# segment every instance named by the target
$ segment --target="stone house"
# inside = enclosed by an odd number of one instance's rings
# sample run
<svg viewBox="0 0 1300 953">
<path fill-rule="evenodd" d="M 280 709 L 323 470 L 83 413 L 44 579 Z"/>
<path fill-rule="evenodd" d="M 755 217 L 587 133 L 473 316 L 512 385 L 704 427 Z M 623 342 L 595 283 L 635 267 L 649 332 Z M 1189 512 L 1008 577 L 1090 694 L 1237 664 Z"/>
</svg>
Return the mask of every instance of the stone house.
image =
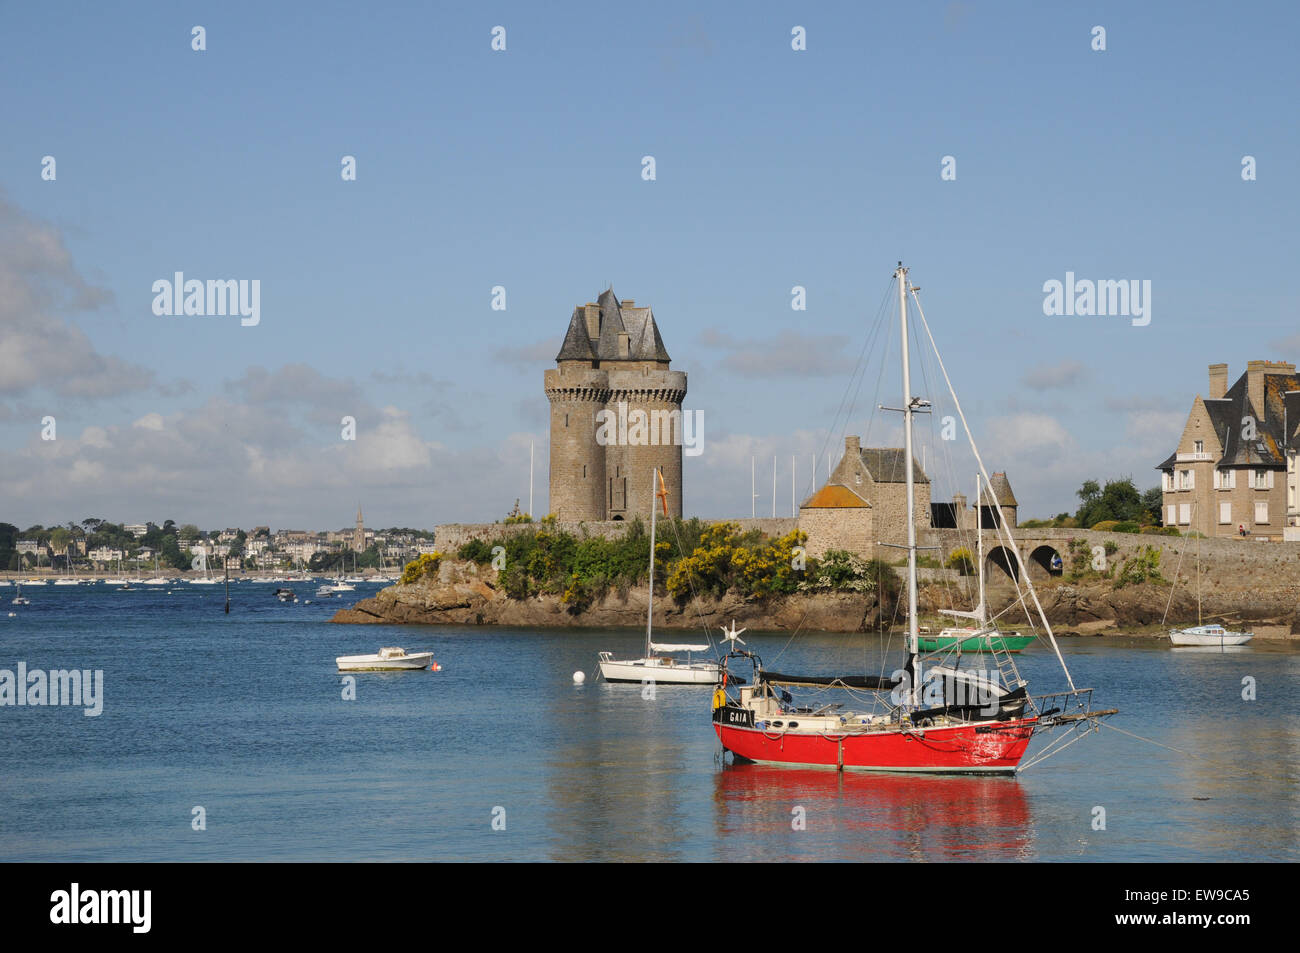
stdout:
<svg viewBox="0 0 1300 953">
<path fill-rule="evenodd" d="M 1296 494 L 1295 461 L 1300 411 L 1300 382 L 1293 364 L 1260 360 L 1248 362 L 1246 372 L 1229 388 L 1227 364 L 1210 364 L 1208 396 L 1196 395 L 1175 452 L 1156 467 L 1162 474 L 1163 524 L 1209 536 L 1232 537 L 1243 529 L 1253 537 L 1271 539 L 1300 534 Z"/>
<path fill-rule="evenodd" d="M 859 436 L 847 436 L 845 443 L 845 452 L 824 485 L 800 505 L 798 525 L 808 536 L 806 551 L 809 556 L 819 557 L 830 549 L 845 549 L 868 558 L 884 554 L 876 551 L 880 544 L 907 545 L 905 450 L 901 448 L 862 448 Z M 918 532 L 931 526 L 931 489 L 929 479 L 915 458 L 912 463 L 915 492 L 914 522 Z"/>
</svg>

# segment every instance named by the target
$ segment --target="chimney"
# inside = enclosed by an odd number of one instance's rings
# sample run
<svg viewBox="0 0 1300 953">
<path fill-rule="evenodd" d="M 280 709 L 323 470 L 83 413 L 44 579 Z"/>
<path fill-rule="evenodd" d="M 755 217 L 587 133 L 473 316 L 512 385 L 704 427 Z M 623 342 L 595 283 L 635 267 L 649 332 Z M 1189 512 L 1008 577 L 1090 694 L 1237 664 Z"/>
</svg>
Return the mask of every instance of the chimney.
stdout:
<svg viewBox="0 0 1300 953">
<path fill-rule="evenodd" d="M 635 306 L 633 299 L 624 299 L 620 302 L 621 308 L 631 308 Z"/>
<path fill-rule="evenodd" d="M 1209 364 L 1209 399 L 1215 399 L 1224 398 L 1227 388 L 1228 365 L 1225 363 Z"/>
<path fill-rule="evenodd" d="M 860 454 L 861 451 L 860 436 L 846 436 L 845 441 L 845 448 L 846 454 L 853 453 Z"/>
<path fill-rule="evenodd" d="M 584 305 L 584 316 L 588 335 L 591 340 L 595 341 L 599 339 L 600 333 L 600 309 L 598 304 L 592 303 L 588 303 Z"/>
<path fill-rule="evenodd" d="M 1249 361 L 1247 365 L 1247 375 L 1248 395 L 1250 403 L 1259 423 L 1263 423 L 1266 418 L 1265 379 L 1266 375 L 1279 375 L 1290 376 L 1295 374 L 1295 366 L 1287 362 Z"/>
</svg>

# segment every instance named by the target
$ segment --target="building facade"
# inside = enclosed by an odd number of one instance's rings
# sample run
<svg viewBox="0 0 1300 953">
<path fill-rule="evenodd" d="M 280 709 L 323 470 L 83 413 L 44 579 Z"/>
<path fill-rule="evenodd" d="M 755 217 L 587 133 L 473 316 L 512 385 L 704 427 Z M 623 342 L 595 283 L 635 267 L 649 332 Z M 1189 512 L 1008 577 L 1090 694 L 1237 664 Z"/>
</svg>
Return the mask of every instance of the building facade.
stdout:
<svg viewBox="0 0 1300 953">
<path fill-rule="evenodd" d="M 799 528 L 809 535 L 805 551 L 809 556 L 820 557 L 829 549 L 844 549 L 869 558 L 882 554 L 876 550 L 880 544 L 905 545 L 907 541 L 905 451 L 900 448 L 862 448 L 859 436 L 847 436 L 845 443 L 845 452 L 824 485 L 799 507 Z M 931 488 L 929 479 L 917 460 L 912 459 L 915 494 L 914 523 L 918 531 L 931 527 Z"/>
<path fill-rule="evenodd" d="M 1162 474 L 1163 523 L 1186 532 L 1195 531 L 1207 536 L 1229 537 L 1239 534 L 1278 540 L 1300 534 L 1300 514 L 1297 510 L 1295 460 L 1300 413 L 1300 381 L 1292 363 L 1250 360 L 1245 373 L 1229 388 L 1227 364 L 1210 364 L 1208 397 L 1196 396 L 1175 452 L 1156 467 Z"/>
<path fill-rule="evenodd" d="M 687 374 L 670 369 L 670 360 L 650 307 L 637 307 L 632 299 L 619 300 L 609 288 L 596 301 L 575 308 L 554 368 L 544 372 L 544 389 L 550 405 L 550 513 L 562 521 L 627 520 L 635 516 L 648 517 L 653 500 L 652 473 L 658 467 L 665 483 L 669 516 L 682 516 L 682 405 L 687 389 Z"/>
</svg>

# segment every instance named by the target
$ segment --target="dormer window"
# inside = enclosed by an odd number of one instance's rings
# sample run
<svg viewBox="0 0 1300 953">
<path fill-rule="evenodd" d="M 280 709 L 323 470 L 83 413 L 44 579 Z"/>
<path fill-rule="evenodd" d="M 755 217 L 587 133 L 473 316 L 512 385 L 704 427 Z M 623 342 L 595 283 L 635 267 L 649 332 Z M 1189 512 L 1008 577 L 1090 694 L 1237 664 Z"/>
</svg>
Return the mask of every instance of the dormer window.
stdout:
<svg viewBox="0 0 1300 953">
<path fill-rule="evenodd" d="M 1194 442 L 1194 453 L 1200 454 L 1204 452 L 1204 443 L 1201 439 Z"/>
</svg>

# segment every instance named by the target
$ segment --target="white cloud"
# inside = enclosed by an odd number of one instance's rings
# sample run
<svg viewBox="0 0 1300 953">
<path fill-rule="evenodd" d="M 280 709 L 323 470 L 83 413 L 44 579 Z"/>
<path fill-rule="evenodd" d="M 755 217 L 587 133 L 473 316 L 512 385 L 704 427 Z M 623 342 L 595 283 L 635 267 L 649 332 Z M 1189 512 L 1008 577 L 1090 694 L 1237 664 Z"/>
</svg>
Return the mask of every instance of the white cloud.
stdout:
<svg viewBox="0 0 1300 953">
<path fill-rule="evenodd" d="M 1076 386 L 1086 379 L 1087 373 L 1085 366 L 1079 362 L 1067 359 L 1056 364 L 1042 365 L 1032 368 L 1023 375 L 1021 382 L 1026 386 L 1037 391 L 1056 389 L 1066 389 Z"/>
<path fill-rule="evenodd" d="M 112 300 L 107 291 L 87 283 L 76 270 L 60 234 L 55 229 L 28 217 L 0 196 L 0 394 L 18 395 L 44 391 L 56 391 L 61 398 L 88 399 L 110 397 L 138 391 L 151 385 L 154 375 L 150 370 L 98 352 L 87 336 L 70 321 L 70 315 L 99 308 Z"/>
<path fill-rule="evenodd" d="M 133 427 L 140 429 L 159 431 L 163 430 L 164 426 L 164 420 L 162 416 L 155 412 L 149 412 L 132 423 Z"/>
<path fill-rule="evenodd" d="M 701 345 L 727 351 L 719 365 L 743 377 L 756 378 L 789 377 L 815 377 L 845 373 L 853 369 L 856 360 L 847 353 L 849 339 L 842 335 L 811 335 L 791 330 L 782 331 L 774 337 L 740 339 L 710 327 L 700 334 L 698 340 Z"/>
</svg>

